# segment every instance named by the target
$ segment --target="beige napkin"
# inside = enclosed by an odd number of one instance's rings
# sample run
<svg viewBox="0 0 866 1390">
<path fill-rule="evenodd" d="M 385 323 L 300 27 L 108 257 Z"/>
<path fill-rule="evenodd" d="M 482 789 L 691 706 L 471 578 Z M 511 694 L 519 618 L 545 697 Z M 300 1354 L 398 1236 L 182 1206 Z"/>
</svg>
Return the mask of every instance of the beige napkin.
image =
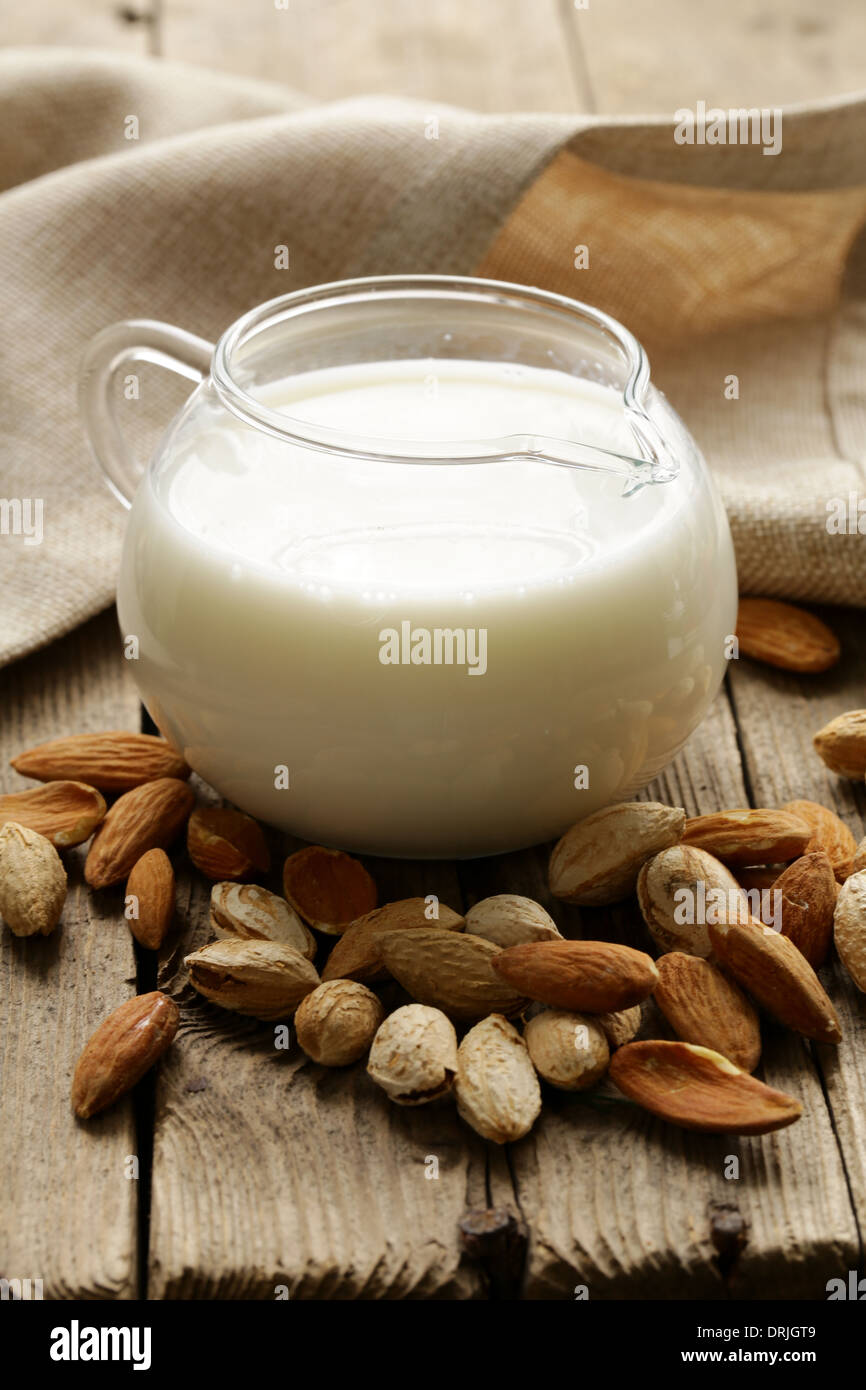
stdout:
<svg viewBox="0 0 866 1390">
<path fill-rule="evenodd" d="M 866 216 L 866 106 L 858 101 L 785 115 L 783 152 L 769 159 L 755 147 L 683 147 L 673 143 L 673 122 L 601 121 L 575 116 L 488 116 L 396 99 L 368 99 L 311 107 L 290 91 L 151 61 L 34 49 L 0 54 L 0 389 L 2 393 L 0 520 L 1 664 L 69 630 L 112 600 L 124 514 L 102 483 L 84 442 L 74 395 L 83 344 L 102 326 L 128 316 L 165 319 L 213 340 L 241 312 L 266 298 L 324 280 L 393 272 L 477 273 L 531 282 L 585 299 L 616 314 L 645 341 L 656 378 L 694 431 L 719 479 L 733 524 L 743 590 L 866 605 L 864 537 L 827 532 L 827 500 L 866 493 L 863 464 L 866 435 L 866 257 L 860 233 Z M 152 368 L 124 422 L 145 457 L 182 397 Z M 574 269 L 574 246 L 588 246 L 589 268 Z M 275 247 L 289 246 L 289 270 L 275 269 Z M 737 376 L 739 399 L 725 399 L 725 379 Z M 36 541 L 36 502 L 42 505 L 42 539 Z"/>
</svg>

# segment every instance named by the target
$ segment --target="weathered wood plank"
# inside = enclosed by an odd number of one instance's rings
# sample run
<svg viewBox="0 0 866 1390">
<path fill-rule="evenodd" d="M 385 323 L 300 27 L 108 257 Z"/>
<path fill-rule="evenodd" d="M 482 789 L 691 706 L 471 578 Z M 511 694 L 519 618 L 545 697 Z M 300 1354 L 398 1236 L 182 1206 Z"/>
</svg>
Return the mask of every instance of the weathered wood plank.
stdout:
<svg viewBox="0 0 866 1390">
<path fill-rule="evenodd" d="M 23 6 L 14 0 L 0 0 L 0 42 L 5 46 L 45 45 L 120 49 L 132 54 L 144 54 L 156 50 L 156 0 L 84 0 L 41 0 L 38 5 Z"/>
<path fill-rule="evenodd" d="M 461 1262 L 457 1225 L 466 1205 L 486 1205 L 485 1145 L 466 1132 L 449 1103 L 415 1109 L 396 1108 L 370 1080 L 361 1065 L 338 1071 L 313 1065 L 298 1049 L 276 1050 L 274 1027 L 238 1019 L 203 1002 L 186 984 L 182 955 L 208 940 L 208 886 L 186 875 L 182 882 L 178 926 L 167 944 L 160 983 L 182 1004 L 183 1024 L 158 1079 L 154 1151 L 149 1293 L 151 1297 L 271 1299 L 283 1285 L 291 1298 L 471 1298 L 481 1295 L 479 1272 Z M 443 902 L 460 907 L 456 877 L 450 864 L 417 865 L 369 860 L 383 902 L 410 893 L 435 892 Z M 280 842 L 270 885 L 277 891 L 286 844 Z"/>
<path fill-rule="evenodd" d="M 70 1079 L 80 1048 L 106 1014 L 136 992 L 136 968 L 131 938 L 122 916 L 120 889 L 93 896 L 82 884 L 83 849 L 65 855 L 71 888 L 59 928 L 49 937 L 23 940 L 0 928 L 0 1108 L 4 1182 L 0 1236 L 0 1273 L 7 1278 L 43 1278 L 45 1298 L 132 1298 L 137 1296 L 137 1182 L 128 1176 L 128 1156 L 138 1155 L 133 1104 L 129 1099 L 85 1124 L 75 1120 L 70 1107 Z M 59 734 L 107 728 L 138 728 L 139 705 L 120 655 L 114 614 L 98 617 L 61 642 L 2 672 L 0 703 L 0 784 L 5 792 L 31 785 L 7 767 L 10 754 Z"/>
<path fill-rule="evenodd" d="M 584 110 L 580 92 L 574 81 L 556 0 L 490 0 L 466 6 L 463 0 L 427 0 L 422 4 L 406 4 L 404 0 L 378 0 L 374 6 L 363 0 L 290 0 L 280 8 L 272 3 L 241 7 L 229 0 L 164 0 L 161 24 L 162 51 L 165 57 L 281 82 L 322 101 L 368 94 L 388 94 L 459 105 L 484 111 L 541 109 L 557 111 Z"/>
<path fill-rule="evenodd" d="M 862 57 L 866 44 L 866 9 L 856 0 L 843 0 L 818 8 L 808 0 L 729 0 L 722 11 L 712 0 L 666 0 L 654 5 L 635 5 L 632 0 L 591 0 L 585 7 L 563 1 L 563 11 L 582 46 L 596 110 L 608 114 L 671 113 L 679 107 L 694 107 L 698 100 L 725 107 L 784 105 L 859 90 L 865 82 Z"/>
<path fill-rule="evenodd" d="M 623 1103 L 604 1104 L 607 1087 L 597 1096 L 571 1097 L 547 1090 L 543 1114 L 531 1135 L 510 1150 L 517 1202 L 531 1229 L 525 1296 L 531 1298 L 574 1297 L 577 1286 L 586 1285 L 590 1298 L 613 1298 L 662 1297 L 821 1297 L 826 1279 L 854 1266 L 857 1236 L 840 1157 L 815 1066 L 801 1041 L 769 1024 L 764 1027 L 764 1056 L 758 1075 L 803 1100 L 805 1117 L 789 1129 L 762 1139 L 715 1138 L 682 1133 Z M 726 698 L 722 696 L 677 761 L 646 795 L 684 806 L 691 813 L 746 803 L 733 718 Z M 460 866 L 467 902 L 491 892 L 524 892 L 543 900 L 567 935 L 600 936 L 655 951 L 634 905 L 611 911 L 573 909 L 551 901 L 545 886 L 546 852 L 542 851 Z M 661 1019 L 647 1008 L 643 1035 L 668 1036 Z M 747 1242 L 739 1254 L 723 1231 L 741 1221 Z M 731 1155 L 739 1159 L 739 1179 L 724 1176 Z"/>
</svg>

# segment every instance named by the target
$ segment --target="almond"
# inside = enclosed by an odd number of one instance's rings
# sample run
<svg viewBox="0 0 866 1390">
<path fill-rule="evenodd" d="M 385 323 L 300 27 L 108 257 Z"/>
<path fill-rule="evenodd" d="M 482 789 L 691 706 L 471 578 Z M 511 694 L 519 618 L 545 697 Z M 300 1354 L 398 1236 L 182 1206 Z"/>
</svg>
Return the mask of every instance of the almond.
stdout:
<svg viewBox="0 0 866 1390">
<path fill-rule="evenodd" d="M 296 949 L 309 960 L 314 960 L 318 944 L 309 929 L 284 899 L 259 886 L 226 881 L 214 884 L 211 892 L 210 909 L 210 922 L 216 936 L 222 939 L 237 939 L 270 940 Z"/>
<path fill-rule="evenodd" d="M 556 845 L 551 856 L 549 868 L 550 890 L 556 898 L 583 905 L 603 905 L 622 900 L 633 891 L 640 867 L 647 859 L 680 839 L 685 821 L 685 810 L 651 802 L 632 802 L 606 807 L 574 825 Z"/>
<path fill-rule="evenodd" d="M 857 850 L 857 844 L 851 831 L 835 813 L 821 804 L 807 800 L 797 800 L 785 804 L 782 809 L 798 816 L 808 824 L 812 833 L 805 852 L 824 851 L 829 858 L 837 881 L 843 882 L 852 870 L 853 860 Z"/>
<path fill-rule="evenodd" d="M 466 915 L 466 930 L 473 935 L 480 936 L 503 948 L 529 941 L 555 939 L 563 939 L 554 921 L 540 904 L 529 898 L 512 894 L 500 894 L 483 899 L 474 905 Z"/>
<path fill-rule="evenodd" d="M 380 938 L 381 958 L 388 971 L 415 1000 L 440 1009 L 453 1019 L 474 1020 L 494 1012 L 508 1015 L 520 1012 L 525 1002 L 521 994 L 510 988 L 491 967 L 500 954 L 500 948 L 481 938 L 441 928 L 426 927 L 384 933 Z"/>
<path fill-rule="evenodd" d="M 748 919 L 749 911 L 748 900 L 737 881 L 726 867 L 709 852 L 680 843 L 662 851 L 644 864 L 637 879 L 637 896 L 641 912 L 652 937 L 662 951 L 684 951 L 694 956 L 707 957 L 712 953 L 706 925 L 707 915 L 735 916 L 739 911 Z"/>
<path fill-rule="evenodd" d="M 759 1020 L 755 1009 L 740 987 L 726 976 L 713 963 L 675 950 L 661 957 L 657 963 L 660 977 L 654 995 L 655 1001 L 680 1039 L 718 1052 L 746 1072 L 752 1072 L 760 1060 L 761 1044 Z"/>
<path fill-rule="evenodd" d="M 465 1036 L 458 1049 L 455 1088 L 458 1113 L 482 1137 L 500 1144 L 516 1141 L 528 1133 L 541 1110 L 541 1094 L 537 1076 L 526 1046 L 517 1029 L 502 1016 L 494 1013 L 475 1025 Z"/>
<path fill-rule="evenodd" d="M 862 782 L 866 773 L 866 709 L 846 711 L 838 716 L 815 734 L 813 740 L 814 747 L 825 765 L 840 776 Z"/>
<path fill-rule="evenodd" d="M 96 890 L 111 885 L 126 878 L 136 863 L 150 848 L 166 848 L 177 838 L 194 804 L 194 795 L 190 787 L 181 779 L 161 778 L 141 785 L 119 797 L 106 816 L 91 844 L 85 864 L 85 879 Z"/>
<path fill-rule="evenodd" d="M 811 837 L 811 829 L 805 821 L 789 812 L 762 808 L 738 808 L 687 819 L 682 837 L 683 843 L 703 849 L 728 865 L 750 865 L 773 862 L 786 862 L 802 856 Z"/>
<path fill-rule="evenodd" d="M 381 954 L 381 934 L 406 929 L 437 927 L 451 931 L 463 931 L 464 918 L 445 905 L 436 902 L 436 916 L 431 916 L 431 901 L 425 897 L 416 897 L 386 904 L 366 914 L 351 924 L 334 944 L 322 973 L 323 980 L 346 978 L 369 982 L 387 979 L 388 973 L 383 964 Z"/>
<path fill-rule="evenodd" d="M 106 816 L 106 803 L 98 790 L 77 781 L 59 781 L 21 792 L 0 796 L 0 826 L 12 821 L 42 835 L 58 848 L 68 848 L 82 843 L 90 837 Z"/>
<path fill-rule="evenodd" d="M 85 1045 L 77 1063 L 72 1084 L 72 1102 L 75 1113 L 85 1119 L 102 1110 L 132 1088 L 169 1047 L 177 1031 L 179 1016 L 177 1005 L 165 994 L 157 991 L 135 997 L 116 1008 L 103 1022 Z"/>
<path fill-rule="evenodd" d="M 162 945 L 172 920 L 175 903 L 175 876 L 171 862 L 163 849 L 155 848 L 148 851 L 137 861 L 129 875 L 126 888 L 126 916 L 132 935 L 146 949 L 157 950 Z"/>
<path fill-rule="evenodd" d="M 624 1010 L 600 1013 L 593 1015 L 595 1021 L 604 1033 L 611 1051 L 633 1040 L 641 1025 L 642 1019 L 642 1006 L 639 1004 Z"/>
<path fill-rule="evenodd" d="M 837 951 L 844 967 L 858 989 L 866 994 L 866 870 L 861 870 L 852 874 L 842 886 L 835 909 L 834 936 Z"/>
<path fill-rule="evenodd" d="M 283 870 L 283 888 L 286 899 L 309 925 L 328 934 L 341 934 L 347 926 L 375 908 L 377 903 L 376 885 L 367 871 L 359 861 L 340 851 L 318 846 L 309 846 L 286 858 Z"/>
<path fill-rule="evenodd" d="M 0 830 L 0 914 L 16 936 L 49 935 L 57 925 L 66 899 L 67 887 L 66 872 L 57 851 L 48 839 L 27 827 L 8 820 Z"/>
<path fill-rule="evenodd" d="M 812 968 L 791 940 L 756 922 L 750 925 L 725 923 L 711 924 L 709 929 L 711 941 L 718 960 L 750 995 L 780 1022 L 805 1036 L 826 1043 L 838 1043 L 841 1039 L 841 1030 L 835 1010 Z"/>
<path fill-rule="evenodd" d="M 338 979 L 320 984 L 303 999 L 295 1016 L 295 1030 L 299 1045 L 313 1061 L 326 1066 L 345 1066 L 357 1061 L 367 1053 L 384 1016 L 384 1010 L 377 996 L 364 985 L 354 981 Z"/>
<path fill-rule="evenodd" d="M 756 1135 L 772 1132 L 796 1121 L 803 1112 L 799 1101 L 767 1086 L 737 1067 L 727 1058 L 712 1050 L 685 1042 L 654 1040 L 629 1044 L 618 1050 L 611 1060 L 610 1078 L 625 1095 L 654 1114 L 684 1128 L 712 1133 Z"/>
<path fill-rule="evenodd" d="M 192 863 L 207 877 L 218 881 L 242 879 L 255 871 L 266 873 L 270 866 L 270 854 L 261 828 L 253 818 L 232 807 L 197 807 L 190 816 L 187 828 L 187 850 Z"/>
<path fill-rule="evenodd" d="M 569 1091 L 583 1090 L 595 1084 L 606 1072 L 609 1061 L 609 1047 L 604 1031 L 591 1016 L 565 1010 L 545 1009 L 530 1019 L 525 1028 L 524 1039 L 535 1069 L 542 1078 L 558 1089 Z"/>
<path fill-rule="evenodd" d="M 772 890 L 781 893 L 781 933 L 794 942 L 814 970 L 818 970 L 827 960 L 832 942 L 837 885 L 830 859 L 822 850 L 805 855 L 788 866 L 778 878 Z"/>
<path fill-rule="evenodd" d="M 289 1018 L 304 998 L 320 984 L 319 976 L 311 962 L 297 950 L 272 941 L 225 940 L 210 943 L 184 959 L 190 970 L 190 983 L 203 996 L 223 1008 L 266 1021 Z"/>
<path fill-rule="evenodd" d="M 837 663 L 840 655 L 840 646 L 837 638 L 825 624 L 811 613 L 787 603 L 761 598 L 742 598 L 739 603 L 736 631 L 740 654 L 785 670 L 808 673 L 825 671 Z"/>
<path fill-rule="evenodd" d="M 190 769 L 180 754 L 163 738 L 124 731 L 109 731 L 100 733 L 71 735 L 44 743 L 11 759 L 12 765 L 21 775 L 45 782 L 70 779 L 83 782 L 102 791 L 116 792 L 128 790 L 145 782 L 166 776 L 184 779 L 190 775 Z"/>
<path fill-rule="evenodd" d="M 440 1010 L 419 1004 L 411 1004 L 397 1009 L 383 1021 L 374 1038 L 366 1069 L 371 1078 L 396 1104 L 416 1106 L 437 1100 L 450 1092 L 457 1073 L 457 1041 L 453 1024 Z"/>
<path fill-rule="evenodd" d="M 525 944 L 509 948 L 492 959 L 493 970 L 521 994 L 557 1008 L 598 1013 L 617 1011 L 631 1007 L 650 995 L 658 982 L 658 970 L 649 955 L 623 945 L 596 941 L 550 941 Z"/>
</svg>

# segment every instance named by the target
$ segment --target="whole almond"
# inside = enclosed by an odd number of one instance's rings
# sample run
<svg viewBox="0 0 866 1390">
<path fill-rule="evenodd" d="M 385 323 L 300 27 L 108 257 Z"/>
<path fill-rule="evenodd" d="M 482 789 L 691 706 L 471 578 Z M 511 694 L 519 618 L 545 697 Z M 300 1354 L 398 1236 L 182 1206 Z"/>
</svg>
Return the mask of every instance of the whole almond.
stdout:
<svg viewBox="0 0 866 1390">
<path fill-rule="evenodd" d="M 782 809 L 798 816 L 808 824 L 812 832 L 804 853 L 823 851 L 827 854 L 838 882 L 844 882 L 853 867 L 853 860 L 857 850 L 857 844 L 851 831 L 835 813 L 821 804 L 807 800 L 796 800 L 785 804 Z"/>
<path fill-rule="evenodd" d="M 681 1040 L 717 1051 L 746 1072 L 752 1072 L 760 1060 L 761 1050 L 760 1026 L 756 1010 L 741 988 L 711 962 L 675 950 L 662 956 L 657 963 L 660 977 L 654 995 L 655 1001 Z"/>
<path fill-rule="evenodd" d="M 116 1008 L 102 1023 L 86 1044 L 78 1060 L 72 1082 L 72 1102 L 75 1113 L 85 1119 L 102 1110 L 132 1088 L 169 1047 L 177 1031 L 179 1016 L 177 1005 L 165 994 L 157 991 L 134 997 Z"/>
<path fill-rule="evenodd" d="M 640 909 L 652 937 L 662 951 L 684 951 L 694 956 L 707 957 L 712 952 L 705 919 L 710 915 L 749 915 L 748 901 L 738 882 L 724 864 L 706 851 L 689 845 L 678 844 L 660 852 L 643 865 L 637 880 L 637 895 Z"/>
<path fill-rule="evenodd" d="M 835 909 L 834 936 L 837 951 L 844 967 L 858 989 L 866 994 L 866 870 L 859 870 L 851 875 L 842 886 Z"/>
<path fill-rule="evenodd" d="M 764 863 L 787 862 L 803 855 L 811 837 L 811 829 L 805 821 L 789 812 L 762 808 L 737 808 L 687 819 L 682 837 L 683 843 L 703 849 L 728 865 L 750 865 Z"/>
<path fill-rule="evenodd" d="M 146 852 L 134 865 L 127 882 L 125 900 L 125 914 L 132 936 L 147 949 L 158 950 L 165 938 L 173 917 L 175 902 L 175 876 L 171 862 L 163 849 L 155 848 Z"/>
<path fill-rule="evenodd" d="M 181 755 L 163 738 L 124 731 L 107 731 L 99 733 L 85 733 L 62 737 L 30 749 L 11 760 L 12 765 L 21 775 L 45 782 L 70 779 L 83 782 L 102 791 L 116 792 L 128 790 L 145 782 L 166 776 L 184 779 L 190 775 L 190 769 Z"/>
<path fill-rule="evenodd" d="M 433 904 L 424 896 L 390 902 L 366 914 L 350 925 L 334 944 L 322 973 L 323 980 L 350 978 L 360 981 L 372 982 L 387 979 L 389 975 L 381 959 L 381 934 L 408 929 L 436 927 L 451 931 L 463 931 L 464 918 L 445 905 L 437 902 L 435 906 L 435 915 L 431 915 Z"/>
<path fill-rule="evenodd" d="M 600 1013 L 623 1010 L 638 1003 L 651 994 L 658 981 L 658 971 L 650 956 L 624 945 L 594 941 L 550 941 L 525 944 L 509 948 L 493 958 L 492 969 L 520 994 L 561 1009 Z"/>
<path fill-rule="evenodd" d="M 347 926 L 374 909 L 377 903 L 377 891 L 374 881 L 360 862 L 347 854 L 320 846 L 309 846 L 287 857 L 283 870 L 283 888 L 286 899 L 309 925 L 327 934 L 340 935 Z"/>
<path fill-rule="evenodd" d="M 722 965 L 755 1000 L 784 1025 L 806 1036 L 825 1043 L 838 1043 L 841 1039 L 841 1031 L 837 1015 L 813 969 L 791 940 L 760 924 L 747 925 L 721 923 L 710 925 L 709 931 L 715 954 Z"/>
<path fill-rule="evenodd" d="M 837 663 L 840 655 L 840 644 L 832 631 L 816 616 L 794 605 L 764 598 L 742 598 L 739 603 L 736 631 L 740 654 L 786 670 L 808 673 L 825 671 Z"/>
<path fill-rule="evenodd" d="M 320 984 L 319 976 L 311 962 L 297 950 L 272 941 L 242 940 L 223 940 L 210 943 L 184 959 L 190 970 L 190 983 L 204 997 L 225 1009 L 266 1021 L 280 1020 L 292 1016 L 302 1000 Z"/>
<path fill-rule="evenodd" d="M 556 939 L 563 939 L 554 921 L 541 905 L 530 898 L 512 894 L 499 894 L 484 899 L 475 904 L 466 914 L 466 930 L 471 934 L 482 937 L 503 948 L 529 941 Z"/>
<path fill-rule="evenodd" d="M 210 902 L 210 922 L 216 936 L 221 939 L 239 939 L 270 940 L 296 949 L 309 960 L 314 960 L 318 945 L 311 932 L 284 899 L 257 885 L 224 881 L 213 885 Z"/>
<path fill-rule="evenodd" d="M 525 1002 L 521 994 L 511 988 L 492 968 L 502 952 L 492 943 L 465 933 L 428 927 L 386 932 L 380 936 L 381 958 L 387 970 L 415 1000 L 440 1009 L 453 1019 L 474 1020 L 491 1013 L 513 1014 L 520 1012 Z"/>
<path fill-rule="evenodd" d="M 295 1030 L 299 1045 L 313 1061 L 326 1066 L 345 1066 L 357 1061 L 367 1053 L 384 1016 L 383 1006 L 375 994 L 364 985 L 354 981 L 338 979 L 320 984 L 303 999 L 295 1016 Z"/>
<path fill-rule="evenodd" d="M 827 960 L 832 942 L 834 913 L 836 906 L 837 885 L 830 859 L 822 850 L 805 855 L 788 866 L 778 878 L 772 890 L 781 893 L 781 932 L 797 946 L 814 970 L 818 970 Z"/>
<path fill-rule="evenodd" d="M 610 1078 L 625 1095 L 654 1114 L 686 1129 L 715 1133 L 757 1135 L 772 1132 L 796 1121 L 803 1112 L 799 1101 L 769 1087 L 740 1069 L 727 1058 L 710 1049 L 684 1042 L 654 1040 L 628 1044 L 617 1051 L 611 1060 Z"/>
<path fill-rule="evenodd" d="M 546 1009 L 529 1019 L 524 1031 L 524 1040 L 535 1069 L 541 1077 L 556 1088 L 568 1091 L 586 1090 L 602 1078 L 608 1067 L 610 1053 L 605 1033 L 592 1016 L 564 1010 Z"/>
<path fill-rule="evenodd" d="M 266 873 L 270 865 L 270 854 L 261 828 L 253 818 L 232 807 L 200 807 L 192 811 L 187 826 L 187 850 L 192 863 L 207 877 L 220 881 L 245 878 L 256 871 Z"/>
<path fill-rule="evenodd" d="M 631 802 L 606 807 L 574 825 L 560 840 L 552 852 L 549 868 L 550 890 L 556 898 L 583 905 L 603 905 L 622 900 L 633 891 L 640 868 L 647 859 L 680 839 L 686 818 L 684 810 L 652 802 Z"/>
<path fill-rule="evenodd" d="M 469 1030 L 458 1048 L 455 1093 L 459 1115 L 482 1137 L 500 1144 L 516 1141 L 528 1133 L 541 1110 L 541 1095 L 538 1079 L 525 1043 L 515 1027 L 502 1016 L 494 1012 Z"/>
<path fill-rule="evenodd" d="M 440 1099 L 452 1090 L 457 1071 L 457 1041 L 453 1024 L 440 1010 L 420 1004 L 410 1004 L 397 1009 L 382 1022 L 373 1040 L 366 1070 L 374 1082 L 384 1090 L 391 1100 L 400 1105 L 416 1106 Z"/>
<path fill-rule="evenodd" d="M 0 914 L 16 936 L 49 935 L 58 924 L 66 898 L 67 888 L 66 872 L 57 851 L 48 839 L 27 827 L 8 820 L 0 830 Z"/>
<path fill-rule="evenodd" d="M 615 1049 L 633 1040 L 641 1025 L 643 1008 L 639 1004 L 624 1010 L 594 1014 L 594 1019 L 605 1035 L 610 1051 Z"/>
<path fill-rule="evenodd" d="M 106 816 L 91 844 L 85 864 L 85 879 L 94 888 L 104 888 L 125 879 L 141 856 L 153 848 L 167 848 L 178 836 L 194 805 L 194 793 L 185 781 L 173 778 L 161 778 L 143 784 L 120 796 Z"/>
<path fill-rule="evenodd" d="M 866 709 L 848 711 L 836 717 L 814 735 L 813 744 L 819 756 L 828 768 L 843 777 L 862 782 L 866 773 Z"/>
<path fill-rule="evenodd" d="M 106 804 L 100 792 L 91 786 L 75 781 L 59 781 L 21 792 L 0 796 L 0 826 L 12 821 L 42 835 L 58 848 L 69 848 L 82 843 L 90 837 L 106 816 Z"/>
</svg>

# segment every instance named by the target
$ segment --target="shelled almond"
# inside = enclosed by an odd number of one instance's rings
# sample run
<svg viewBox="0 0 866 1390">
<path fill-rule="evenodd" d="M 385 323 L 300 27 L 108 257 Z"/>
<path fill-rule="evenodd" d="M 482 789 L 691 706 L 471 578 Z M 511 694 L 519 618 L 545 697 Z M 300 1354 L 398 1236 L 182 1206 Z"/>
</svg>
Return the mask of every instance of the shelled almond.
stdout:
<svg viewBox="0 0 866 1390">
<path fill-rule="evenodd" d="M 736 629 L 740 654 L 785 670 L 807 673 L 822 672 L 837 664 L 840 654 L 840 645 L 834 633 L 816 616 L 794 605 L 770 599 L 746 597 L 740 599 Z"/>
<path fill-rule="evenodd" d="M 58 848 L 70 848 L 86 842 L 106 818 L 106 803 L 100 791 L 79 781 L 53 781 L 37 788 L 0 796 L 0 826 L 12 821 L 42 835 Z"/>
<path fill-rule="evenodd" d="M 823 850 L 806 854 L 789 865 L 774 883 L 773 890 L 781 895 L 781 932 L 797 946 L 814 970 L 818 970 L 826 961 L 832 944 L 834 915 L 837 897 L 837 885 L 830 859 Z"/>
<path fill-rule="evenodd" d="M 283 869 L 283 891 L 288 902 L 310 926 L 328 934 L 340 934 L 352 923 L 375 908 L 377 904 L 376 886 L 371 876 L 359 861 L 341 851 L 318 846 L 309 846 L 287 857 Z"/>
<path fill-rule="evenodd" d="M 190 769 L 181 755 L 163 738 L 124 731 L 107 731 L 100 733 L 83 733 L 55 739 L 28 750 L 12 759 L 11 764 L 20 775 L 44 782 L 70 780 L 83 782 L 104 792 L 126 791 L 145 782 L 163 777 L 184 778 L 190 776 Z"/>
<path fill-rule="evenodd" d="M 92 841 L 85 864 L 85 880 L 94 888 L 104 888 L 125 879 L 141 856 L 153 848 L 168 848 L 179 835 L 194 805 L 194 792 L 182 779 L 164 777 L 147 782 L 120 796 L 105 817 Z M 52 783 L 44 790 L 66 784 Z"/>
</svg>

